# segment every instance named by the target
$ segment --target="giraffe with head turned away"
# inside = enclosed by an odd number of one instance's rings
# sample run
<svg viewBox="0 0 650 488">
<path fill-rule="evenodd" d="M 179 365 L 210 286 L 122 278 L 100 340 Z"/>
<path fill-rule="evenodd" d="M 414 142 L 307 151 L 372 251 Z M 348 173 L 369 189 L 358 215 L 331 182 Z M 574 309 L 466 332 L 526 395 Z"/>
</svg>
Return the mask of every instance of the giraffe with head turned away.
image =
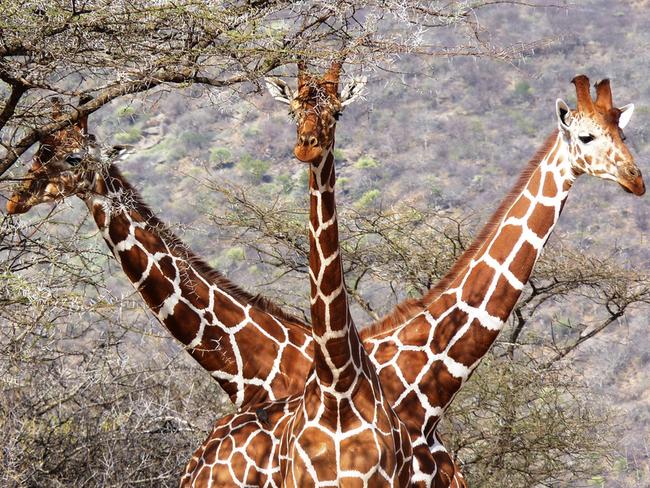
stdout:
<svg viewBox="0 0 650 488">
<path fill-rule="evenodd" d="M 470 247 L 460 257 L 445 277 L 420 300 L 405 303 L 381 322 L 363 331 L 362 335 L 379 372 L 386 394 L 395 399 L 393 408 L 412 431 L 415 454 L 420 447 L 436 445 L 436 428 L 444 411 L 492 345 L 516 303 L 549 236 L 556 224 L 574 181 L 581 173 L 615 181 L 627 191 L 639 196 L 646 192 L 642 175 L 624 141 L 623 130 L 629 122 L 634 108 L 632 104 L 619 108 L 613 106 L 609 79 L 596 84 L 597 98 L 592 100 L 588 77 L 581 75 L 573 79 L 577 93 L 577 108 L 572 111 L 562 99 L 556 102 L 557 129 L 547 140 Z M 413 476 L 414 481 L 427 478 L 428 472 L 420 466 L 420 472 Z M 393 391 L 395 376 L 403 380 Z"/>
<path fill-rule="evenodd" d="M 312 363 L 313 345 L 309 328 L 299 320 L 285 313 L 266 299 L 248 294 L 202 261 L 165 226 L 142 201 L 136 191 L 125 179 L 115 164 L 102 155 L 92 135 L 88 134 L 87 118 L 83 118 L 76 123 L 43 138 L 23 182 L 7 202 L 7 213 L 20 214 L 43 202 L 58 201 L 75 194 L 86 203 L 103 237 L 128 278 L 157 318 L 184 346 L 194 359 L 217 380 L 237 407 L 284 397 L 302 388 L 305 376 Z M 61 107 L 57 100 L 53 109 L 55 119 L 61 116 Z M 294 371 L 302 371 L 302 377 L 294 375 Z"/>
</svg>

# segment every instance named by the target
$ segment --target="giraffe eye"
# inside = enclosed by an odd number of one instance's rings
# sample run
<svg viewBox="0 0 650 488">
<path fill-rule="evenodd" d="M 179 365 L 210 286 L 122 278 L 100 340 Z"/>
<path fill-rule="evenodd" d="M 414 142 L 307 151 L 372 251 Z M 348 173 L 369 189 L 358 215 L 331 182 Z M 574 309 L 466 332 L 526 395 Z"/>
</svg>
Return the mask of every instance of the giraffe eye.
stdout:
<svg viewBox="0 0 650 488">
<path fill-rule="evenodd" d="M 336 112 L 334 113 L 333 114 L 333 118 L 337 121 L 338 121 L 342 114 L 341 112 Z"/>
<path fill-rule="evenodd" d="M 595 137 L 593 135 L 589 134 L 590 135 L 580 136 L 579 137 L 580 141 L 585 144 L 586 144 L 594 140 Z"/>
</svg>

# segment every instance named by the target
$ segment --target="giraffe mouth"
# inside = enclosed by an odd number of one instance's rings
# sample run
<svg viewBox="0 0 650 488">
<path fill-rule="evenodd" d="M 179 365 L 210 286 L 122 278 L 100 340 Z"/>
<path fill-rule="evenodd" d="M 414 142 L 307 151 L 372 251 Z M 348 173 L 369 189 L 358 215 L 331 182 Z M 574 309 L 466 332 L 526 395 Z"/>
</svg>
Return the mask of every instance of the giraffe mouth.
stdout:
<svg viewBox="0 0 650 488">
<path fill-rule="evenodd" d="M 323 153 L 323 148 L 320 146 L 296 145 L 294 149 L 294 154 L 299 161 L 306 163 L 312 163 L 320 161 Z"/>
</svg>

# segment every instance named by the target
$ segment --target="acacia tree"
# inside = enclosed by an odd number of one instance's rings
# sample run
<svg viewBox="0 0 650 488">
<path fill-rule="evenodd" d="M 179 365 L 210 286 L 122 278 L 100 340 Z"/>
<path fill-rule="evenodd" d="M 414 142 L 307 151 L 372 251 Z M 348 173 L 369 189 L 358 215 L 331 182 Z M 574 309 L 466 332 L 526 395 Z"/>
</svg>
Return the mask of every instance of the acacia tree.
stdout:
<svg viewBox="0 0 650 488">
<path fill-rule="evenodd" d="M 406 52 L 432 56 L 486 56 L 509 59 L 541 43 L 537 42 L 519 43 L 512 46 L 497 46 L 485 41 L 474 17 L 476 10 L 497 3 L 491 0 L 459 2 L 422 2 L 415 0 L 401 0 L 393 2 L 337 0 L 329 2 L 272 0 L 238 1 L 182 0 L 173 2 L 113 0 L 28 0 L 24 2 L 0 1 L 0 87 L 4 93 L 0 113 L 0 127 L 3 151 L 0 155 L 0 176 L 42 137 L 95 111 L 116 98 L 149 91 L 162 85 L 181 87 L 193 84 L 215 89 L 235 88 L 246 82 L 256 82 L 271 71 L 301 59 L 328 62 L 335 56 L 347 56 L 348 62 L 370 65 L 390 62 L 393 56 Z M 433 31 L 454 26 L 456 38 L 446 45 L 436 43 Z M 52 105 L 47 99 L 54 95 L 62 98 L 65 109 L 63 116 L 53 117 Z"/>
</svg>

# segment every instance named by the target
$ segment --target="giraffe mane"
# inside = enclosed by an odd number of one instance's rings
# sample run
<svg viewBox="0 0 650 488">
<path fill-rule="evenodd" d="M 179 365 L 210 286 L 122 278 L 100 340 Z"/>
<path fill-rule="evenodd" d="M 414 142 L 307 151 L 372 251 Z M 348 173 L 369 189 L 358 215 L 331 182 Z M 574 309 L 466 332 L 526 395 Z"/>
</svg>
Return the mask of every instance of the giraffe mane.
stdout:
<svg viewBox="0 0 650 488">
<path fill-rule="evenodd" d="M 111 164 L 108 168 L 108 178 L 119 180 L 121 184 L 129 193 L 129 199 L 133 209 L 140 213 L 145 220 L 148 226 L 152 227 L 164 240 L 171 247 L 190 263 L 201 276 L 209 282 L 218 286 L 234 298 L 272 315 L 281 320 L 286 321 L 307 331 L 311 334 L 310 328 L 299 318 L 287 312 L 267 298 L 259 294 L 254 295 L 246 291 L 234 283 L 217 270 L 213 268 L 195 253 L 160 220 L 143 200 L 139 193 L 123 176 L 115 165 Z"/>
<path fill-rule="evenodd" d="M 546 155 L 552 148 L 557 138 L 558 130 L 556 129 L 546 140 L 542 146 L 535 154 L 523 170 L 513 187 L 502 201 L 499 206 L 471 243 L 457 259 L 448 272 L 430 289 L 420 298 L 406 300 L 397 305 L 393 311 L 361 331 L 360 334 L 363 341 L 396 329 L 411 319 L 433 303 L 450 285 L 469 264 L 471 260 L 479 251 L 485 243 L 498 227 L 503 218 L 529 181 L 532 175 Z"/>
</svg>

